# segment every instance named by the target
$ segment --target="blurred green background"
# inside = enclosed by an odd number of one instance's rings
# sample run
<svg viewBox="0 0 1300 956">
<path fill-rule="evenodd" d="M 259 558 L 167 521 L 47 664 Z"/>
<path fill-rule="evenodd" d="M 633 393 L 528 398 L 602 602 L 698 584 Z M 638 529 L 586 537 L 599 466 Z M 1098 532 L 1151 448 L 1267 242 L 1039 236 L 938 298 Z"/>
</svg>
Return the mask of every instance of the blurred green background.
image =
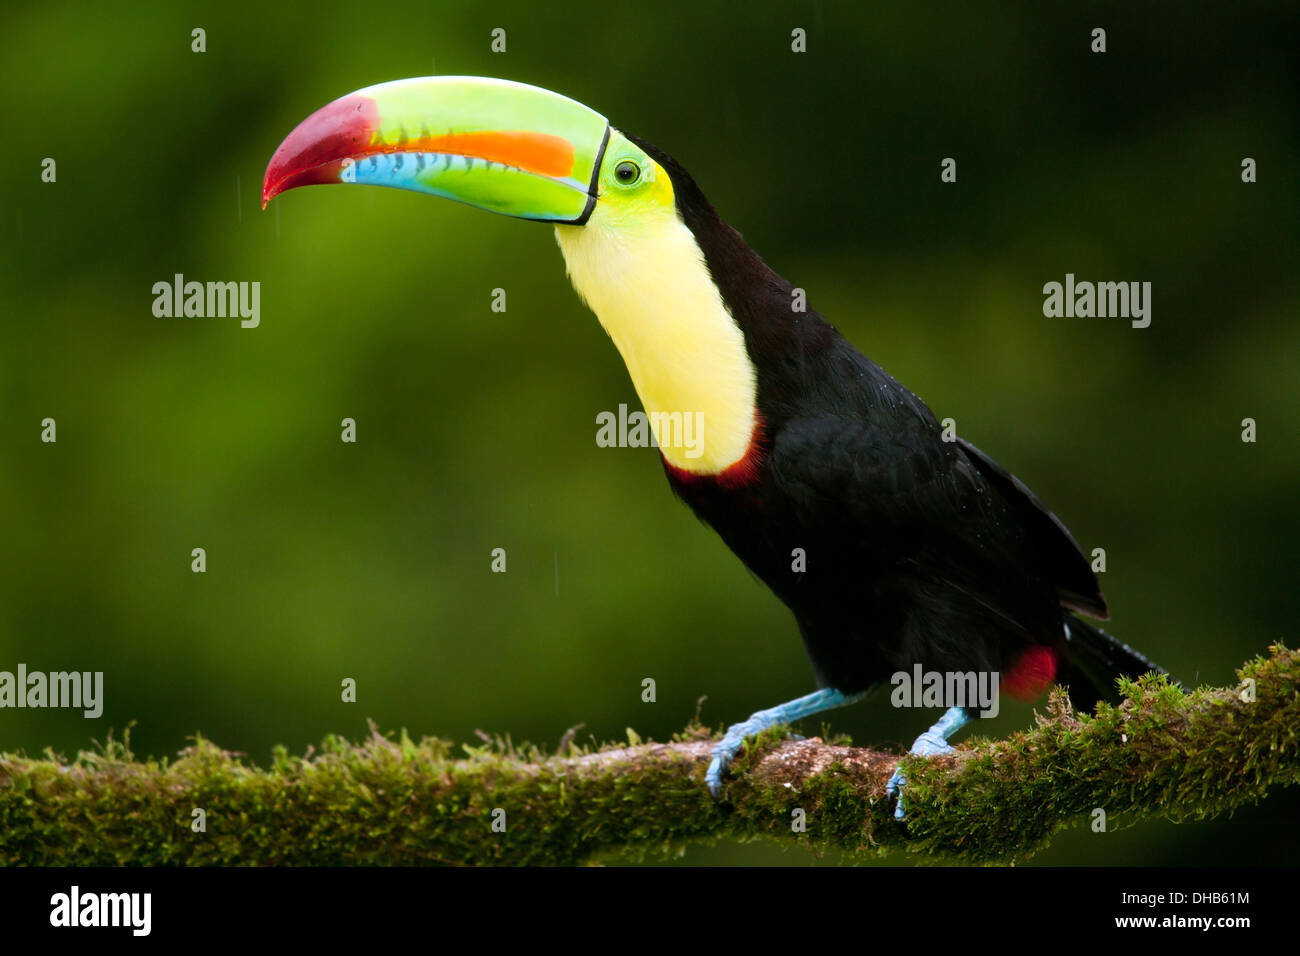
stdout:
<svg viewBox="0 0 1300 956">
<path fill-rule="evenodd" d="M 852 4 L 543 5 L 494 3 L 278 4 L 32 5 L 9 12 L 0 50 L 11 144 L 1 156 L 7 219 L 0 309 L 0 669 L 104 670 L 106 707 L 98 722 L 69 711 L 0 710 L 0 750 L 72 752 L 131 722 L 138 754 L 173 754 L 196 731 L 263 764 L 275 742 L 301 751 L 330 731 L 360 737 L 370 717 L 382 728 L 471 740 L 475 728 L 551 745 L 573 724 L 604 741 L 634 729 L 663 740 L 696 712 L 716 726 L 813 689 L 792 617 L 668 491 L 654 450 L 597 448 L 595 414 L 638 402 L 617 353 L 570 288 L 550 229 L 388 189 L 299 189 L 259 211 L 260 176 L 279 141 L 315 108 L 366 84 L 435 72 L 502 76 L 565 92 L 679 157 L 727 219 L 845 335 L 1036 490 L 1088 549 L 1105 547 L 1113 630 L 1191 683 L 1228 684 L 1238 663 L 1281 638 L 1296 643 L 1298 313 L 1298 35 L 1294 3 L 1242 4 L 1212 14 L 1114 4 L 888 11 Z M 1286 792 L 1227 821 L 1064 834 L 1035 864 L 1288 862 L 1298 850 L 1296 793 Z M 1082 279 L 1152 281 L 1153 323 L 1043 317 L 1041 286 L 1070 272 Z M 261 282 L 261 327 L 245 331 L 234 319 L 155 319 L 152 286 L 180 272 L 188 279 Z M 903 747 L 924 727 L 880 698 L 830 719 L 858 742 Z M 826 863 L 801 850 L 764 845 L 688 849 L 684 863 Z M 1030 726 L 1031 707 L 1011 705 L 985 733 Z M 1092 27 L 1108 29 L 1108 53 L 1088 52 Z M 944 156 L 958 159 L 958 183 L 939 183 Z M 791 28 L 808 30 L 808 53 L 790 53 Z M 339 702 L 343 677 L 357 679 L 359 703 Z M 508 549 L 508 574 L 489 573 L 495 547 Z M 341 418 L 357 419 L 358 443 L 339 441 Z M 58 444 L 40 443 L 44 417 L 57 419 Z M 1240 182 L 1244 156 L 1258 160 L 1258 183 Z M 190 572 L 193 547 L 207 549 L 208 573 Z M 1258 420 L 1258 443 L 1239 440 L 1246 416 Z M 658 702 L 641 702 L 642 678 L 657 680 Z M 40 182 L 43 158 L 57 160 L 57 183 Z M 508 312 L 490 311 L 495 287 L 508 290 Z M 207 53 L 191 53 L 192 28 L 205 29 Z M 507 52 L 489 51 L 495 27 L 507 30 Z"/>
</svg>

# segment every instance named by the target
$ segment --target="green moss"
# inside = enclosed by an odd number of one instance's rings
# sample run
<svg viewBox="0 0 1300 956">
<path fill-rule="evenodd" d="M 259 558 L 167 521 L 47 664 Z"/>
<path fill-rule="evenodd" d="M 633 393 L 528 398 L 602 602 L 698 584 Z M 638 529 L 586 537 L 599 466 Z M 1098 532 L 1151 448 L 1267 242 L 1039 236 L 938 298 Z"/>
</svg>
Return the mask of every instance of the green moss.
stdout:
<svg viewBox="0 0 1300 956">
<path fill-rule="evenodd" d="M 52 865 L 251 865 L 572 864 L 613 852 L 632 857 L 678 855 L 688 843 L 763 840 L 864 857 L 892 848 L 975 864 L 1024 860 L 1064 826 L 1078 825 L 1100 806 L 1111 830 L 1161 816 L 1177 820 L 1206 818 L 1263 798 L 1270 788 L 1300 780 L 1300 658 L 1281 646 L 1242 667 L 1240 678 L 1255 680 L 1257 700 L 1242 701 L 1238 687 L 1185 692 L 1155 676 L 1124 684 L 1125 701 L 1088 715 L 1072 713 L 1063 694 L 1055 693 L 1035 728 L 1000 741 L 970 740 L 948 759 L 906 758 L 908 823 L 896 822 L 883 787 L 896 762 L 890 755 L 817 741 L 791 741 L 785 728 L 774 728 L 751 740 L 729 772 L 725 802 L 715 804 L 702 783 L 711 736 L 694 723 L 669 744 L 642 743 L 631 730 L 625 744 L 580 746 L 566 740 L 563 756 L 548 757 L 532 746 L 486 736 L 475 745 L 373 732 L 357 744 L 332 735 L 300 757 L 277 746 L 264 770 L 200 737 L 173 760 L 135 759 L 127 735 L 74 757 L 0 754 L 0 863 Z M 193 809 L 206 811 L 206 830 L 193 831 Z M 806 831 L 791 829 L 795 810 L 802 810 Z"/>
</svg>

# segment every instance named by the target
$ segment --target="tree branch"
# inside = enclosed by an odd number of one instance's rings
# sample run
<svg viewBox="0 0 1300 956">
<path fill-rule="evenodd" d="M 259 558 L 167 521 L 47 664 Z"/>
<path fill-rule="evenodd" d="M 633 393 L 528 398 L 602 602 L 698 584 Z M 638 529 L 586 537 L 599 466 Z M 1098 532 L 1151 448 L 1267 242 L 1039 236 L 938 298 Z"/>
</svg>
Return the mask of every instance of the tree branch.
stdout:
<svg viewBox="0 0 1300 956">
<path fill-rule="evenodd" d="M 713 742 L 697 727 L 670 744 L 640 743 L 586 753 L 570 745 L 562 758 L 496 741 L 454 758 L 448 741 L 371 736 L 358 744 L 327 737 L 321 751 L 295 758 L 279 747 L 266 771 L 200 738 L 174 761 L 135 761 L 127 743 L 110 743 L 71 760 L 0 754 L 0 863 L 44 865 L 121 864 L 568 864 L 608 852 L 674 851 L 692 842 L 743 841 L 759 838 L 863 854 L 894 847 L 971 863 L 1025 859 L 1058 830 L 1104 810 L 1107 829 L 1155 817 L 1204 818 L 1262 798 L 1270 788 L 1300 780 L 1300 654 L 1279 646 L 1241 668 L 1239 687 L 1184 692 L 1154 676 L 1123 686 L 1127 699 L 1092 716 L 1074 714 L 1058 689 L 1035 729 L 999 741 L 971 740 L 950 757 L 906 760 L 908 823 L 897 824 L 883 789 L 899 758 L 892 754 L 766 732 L 734 764 L 722 804 L 710 799 L 702 779 Z M 195 831 L 196 808 L 205 812 L 205 829 Z M 807 832 L 792 828 L 801 809 Z"/>
</svg>

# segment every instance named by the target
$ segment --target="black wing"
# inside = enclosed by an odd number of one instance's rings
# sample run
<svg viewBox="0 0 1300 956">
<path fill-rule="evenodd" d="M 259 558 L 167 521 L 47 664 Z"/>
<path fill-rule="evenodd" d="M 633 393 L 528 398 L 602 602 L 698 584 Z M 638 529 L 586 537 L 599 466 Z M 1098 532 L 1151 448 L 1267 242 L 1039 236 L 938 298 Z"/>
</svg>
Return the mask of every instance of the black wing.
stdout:
<svg viewBox="0 0 1300 956">
<path fill-rule="evenodd" d="M 897 603 L 907 617 L 894 655 L 905 657 L 916 648 L 970 641 L 972 629 L 996 632 L 1003 649 L 1029 643 L 1060 645 L 1062 605 L 1104 617 L 1107 608 L 1084 556 L 1062 523 L 1019 481 L 966 441 L 944 441 L 941 426 L 923 402 L 873 363 L 853 351 L 851 376 L 832 376 L 830 380 L 854 382 L 849 396 L 842 392 L 786 421 L 774 437 L 769 460 L 772 479 L 799 511 L 797 522 L 816 529 L 821 540 L 858 541 L 862 564 L 872 581 L 867 602 L 872 608 Z"/>
</svg>

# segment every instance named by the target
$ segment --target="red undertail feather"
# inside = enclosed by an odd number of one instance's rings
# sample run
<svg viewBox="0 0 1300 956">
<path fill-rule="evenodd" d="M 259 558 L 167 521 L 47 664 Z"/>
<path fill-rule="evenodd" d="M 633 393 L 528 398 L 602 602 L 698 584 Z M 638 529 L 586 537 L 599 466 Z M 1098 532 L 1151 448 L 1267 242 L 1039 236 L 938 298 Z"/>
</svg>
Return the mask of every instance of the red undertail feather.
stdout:
<svg viewBox="0 0 1300 956">
<path fill-rule="evenodd" d="M 1001 680 L 1001 689 L 1016 699 L 1030 701 L 1037 699 L 1054 681 L 1057 671 L 1057 656 L 1053 649 L 1043 646 L 1033 646 L 1024 652 L 1008 672 L 1003 674 Z"/>
</svg>

